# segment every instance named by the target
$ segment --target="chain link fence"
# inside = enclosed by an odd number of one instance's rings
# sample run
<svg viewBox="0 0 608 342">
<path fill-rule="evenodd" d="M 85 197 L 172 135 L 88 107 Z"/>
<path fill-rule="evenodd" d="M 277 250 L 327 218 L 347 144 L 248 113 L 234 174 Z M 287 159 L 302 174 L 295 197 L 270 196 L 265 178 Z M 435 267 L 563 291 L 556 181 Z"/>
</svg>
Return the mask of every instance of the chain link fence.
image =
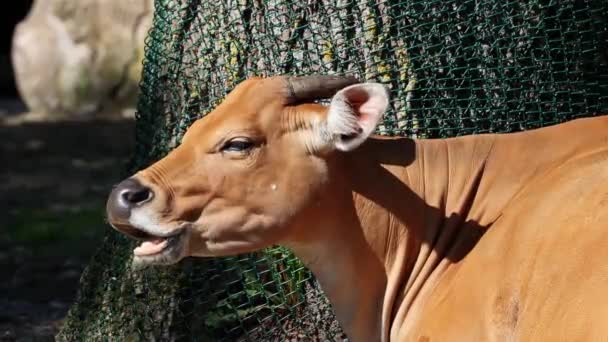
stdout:
<svg viewBox="0 0 608 342">
<path fill-rule="evenodd" d="M 608 112 L 608 3 L 600 0 L 532 0 L 528 1 L 458 0 L 357 1 L 349 0 L 238 0 L 216 1 L 188 0 L 157 0 L 152 30 L 147 37 L 145 59 L 137 117 L 137 150 L 128 174 L 160 158 L 179 143 L 180 137 L 192 122 L 210 112 L 236 84 L 247 77 L 283 74 L 351 74 L 363 80 L 381 82 L 390 89 L 392 99 L 389 111 L 377 131 L 381 134 L 426 138 L 447 137 L 477 133 L 521 131 Z M 83 276 L 80 294 L 59 337 L 64 340 L 287 341 L 344 340 L 327 302 L 311 274 L 287 250 L 277 247 L 258 253 L 226 258 L 188 259 L 174 267 L 130 270 L 131 242 L 111 232 Z"/>
</svg>

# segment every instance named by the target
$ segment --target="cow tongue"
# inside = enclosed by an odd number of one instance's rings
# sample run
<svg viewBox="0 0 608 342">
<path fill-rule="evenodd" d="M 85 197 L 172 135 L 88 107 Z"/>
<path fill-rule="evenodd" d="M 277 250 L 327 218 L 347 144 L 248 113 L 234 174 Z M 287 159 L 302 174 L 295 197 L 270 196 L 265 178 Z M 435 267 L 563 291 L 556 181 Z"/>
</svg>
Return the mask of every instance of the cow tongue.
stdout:
<svg viewBox="0 0 608 342">
<path fill-rule="evenodd" d="M 141 245 L 134 249 L 134 255 L 139 256 L 143 256 L 150 255 L 158 253 L 164 249 L 167 244 L 167 240 L 162 238 L 158 238 L 160 239 L 156 239 L 149 241 L 144 241 Z"/>
</svg>

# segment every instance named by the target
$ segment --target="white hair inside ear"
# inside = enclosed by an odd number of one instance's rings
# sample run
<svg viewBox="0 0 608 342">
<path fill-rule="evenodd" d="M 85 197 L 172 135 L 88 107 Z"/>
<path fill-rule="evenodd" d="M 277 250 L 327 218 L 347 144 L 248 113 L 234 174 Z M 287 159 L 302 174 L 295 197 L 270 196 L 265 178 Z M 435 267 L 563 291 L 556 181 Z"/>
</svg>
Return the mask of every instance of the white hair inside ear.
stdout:
<svg viewBox="0 0 608 342">
<path fill-rule="evenodd" d="M 389 95 L 384 85 L 377 83 L 362 83 L 349 86 L 341 90 L 332 98 L 328 112 L 327 123 L 327 130 L 331 137 L 336 149 L 343 151 L 350 151 L 356 148 L 368 138 L 375 130 L 380 120 L 388 107 L 389 101 Z"/>
</svg>

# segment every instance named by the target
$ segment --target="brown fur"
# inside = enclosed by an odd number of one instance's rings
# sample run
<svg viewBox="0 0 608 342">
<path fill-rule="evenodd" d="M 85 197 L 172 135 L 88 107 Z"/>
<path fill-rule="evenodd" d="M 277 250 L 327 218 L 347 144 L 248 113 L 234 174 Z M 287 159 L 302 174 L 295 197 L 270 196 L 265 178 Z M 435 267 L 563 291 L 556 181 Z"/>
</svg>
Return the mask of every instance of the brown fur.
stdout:
<svg viewBox="0 0 608 342">
<path fill-rule="evenodd" d="M 278 243 L 289 247 L 312 269 L 329 297 L 343 327 L 352 341 L 590 341 L 608 339 L 608 117 L 590 118 L 521 133 L 498 135 L 479 135 L 439 140 L 371 137 L 360 148 L 348 153 L 320 148 L 312 141 L 317 121 L 326 119 L 327 108 L 317 104 L 285 105 L 281 78 L 247 80 L 236 88 L 217 109 L 191 126 L 181 145 L 162 160 L 134 176 L 153 190 L 157 198 L 147 205 L 159 215 L 160 223 L 172 228 L 182 221 L 191 224 L 187 255 L 216 256 L 248 252 Z M 243 134 L 255 140 L 258 145 L 248 155 L 229 154 L 216 151 L 223 141 Z"/>
</svg>

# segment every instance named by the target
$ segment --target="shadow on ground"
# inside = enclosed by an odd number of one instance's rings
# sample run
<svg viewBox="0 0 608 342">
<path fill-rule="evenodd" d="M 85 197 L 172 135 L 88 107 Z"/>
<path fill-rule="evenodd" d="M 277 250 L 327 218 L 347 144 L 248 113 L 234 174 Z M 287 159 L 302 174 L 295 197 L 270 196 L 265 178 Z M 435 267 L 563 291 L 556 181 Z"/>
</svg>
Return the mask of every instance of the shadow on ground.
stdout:
<svg viewBox="0 0 608 342">
<path fill-rule="evenodd" d="M 130 120 L 112 121 L 33 123 L 0 127 L 0 341 L 52 341 L 54 336 L 76 293 L 79 277 L 88 260 L 96 249 L 108 227 L 104 222 L 104 210 L 105 199 L 112 185 L 119 181 L 134 147 L 134 122 Z"/>
</svg>

